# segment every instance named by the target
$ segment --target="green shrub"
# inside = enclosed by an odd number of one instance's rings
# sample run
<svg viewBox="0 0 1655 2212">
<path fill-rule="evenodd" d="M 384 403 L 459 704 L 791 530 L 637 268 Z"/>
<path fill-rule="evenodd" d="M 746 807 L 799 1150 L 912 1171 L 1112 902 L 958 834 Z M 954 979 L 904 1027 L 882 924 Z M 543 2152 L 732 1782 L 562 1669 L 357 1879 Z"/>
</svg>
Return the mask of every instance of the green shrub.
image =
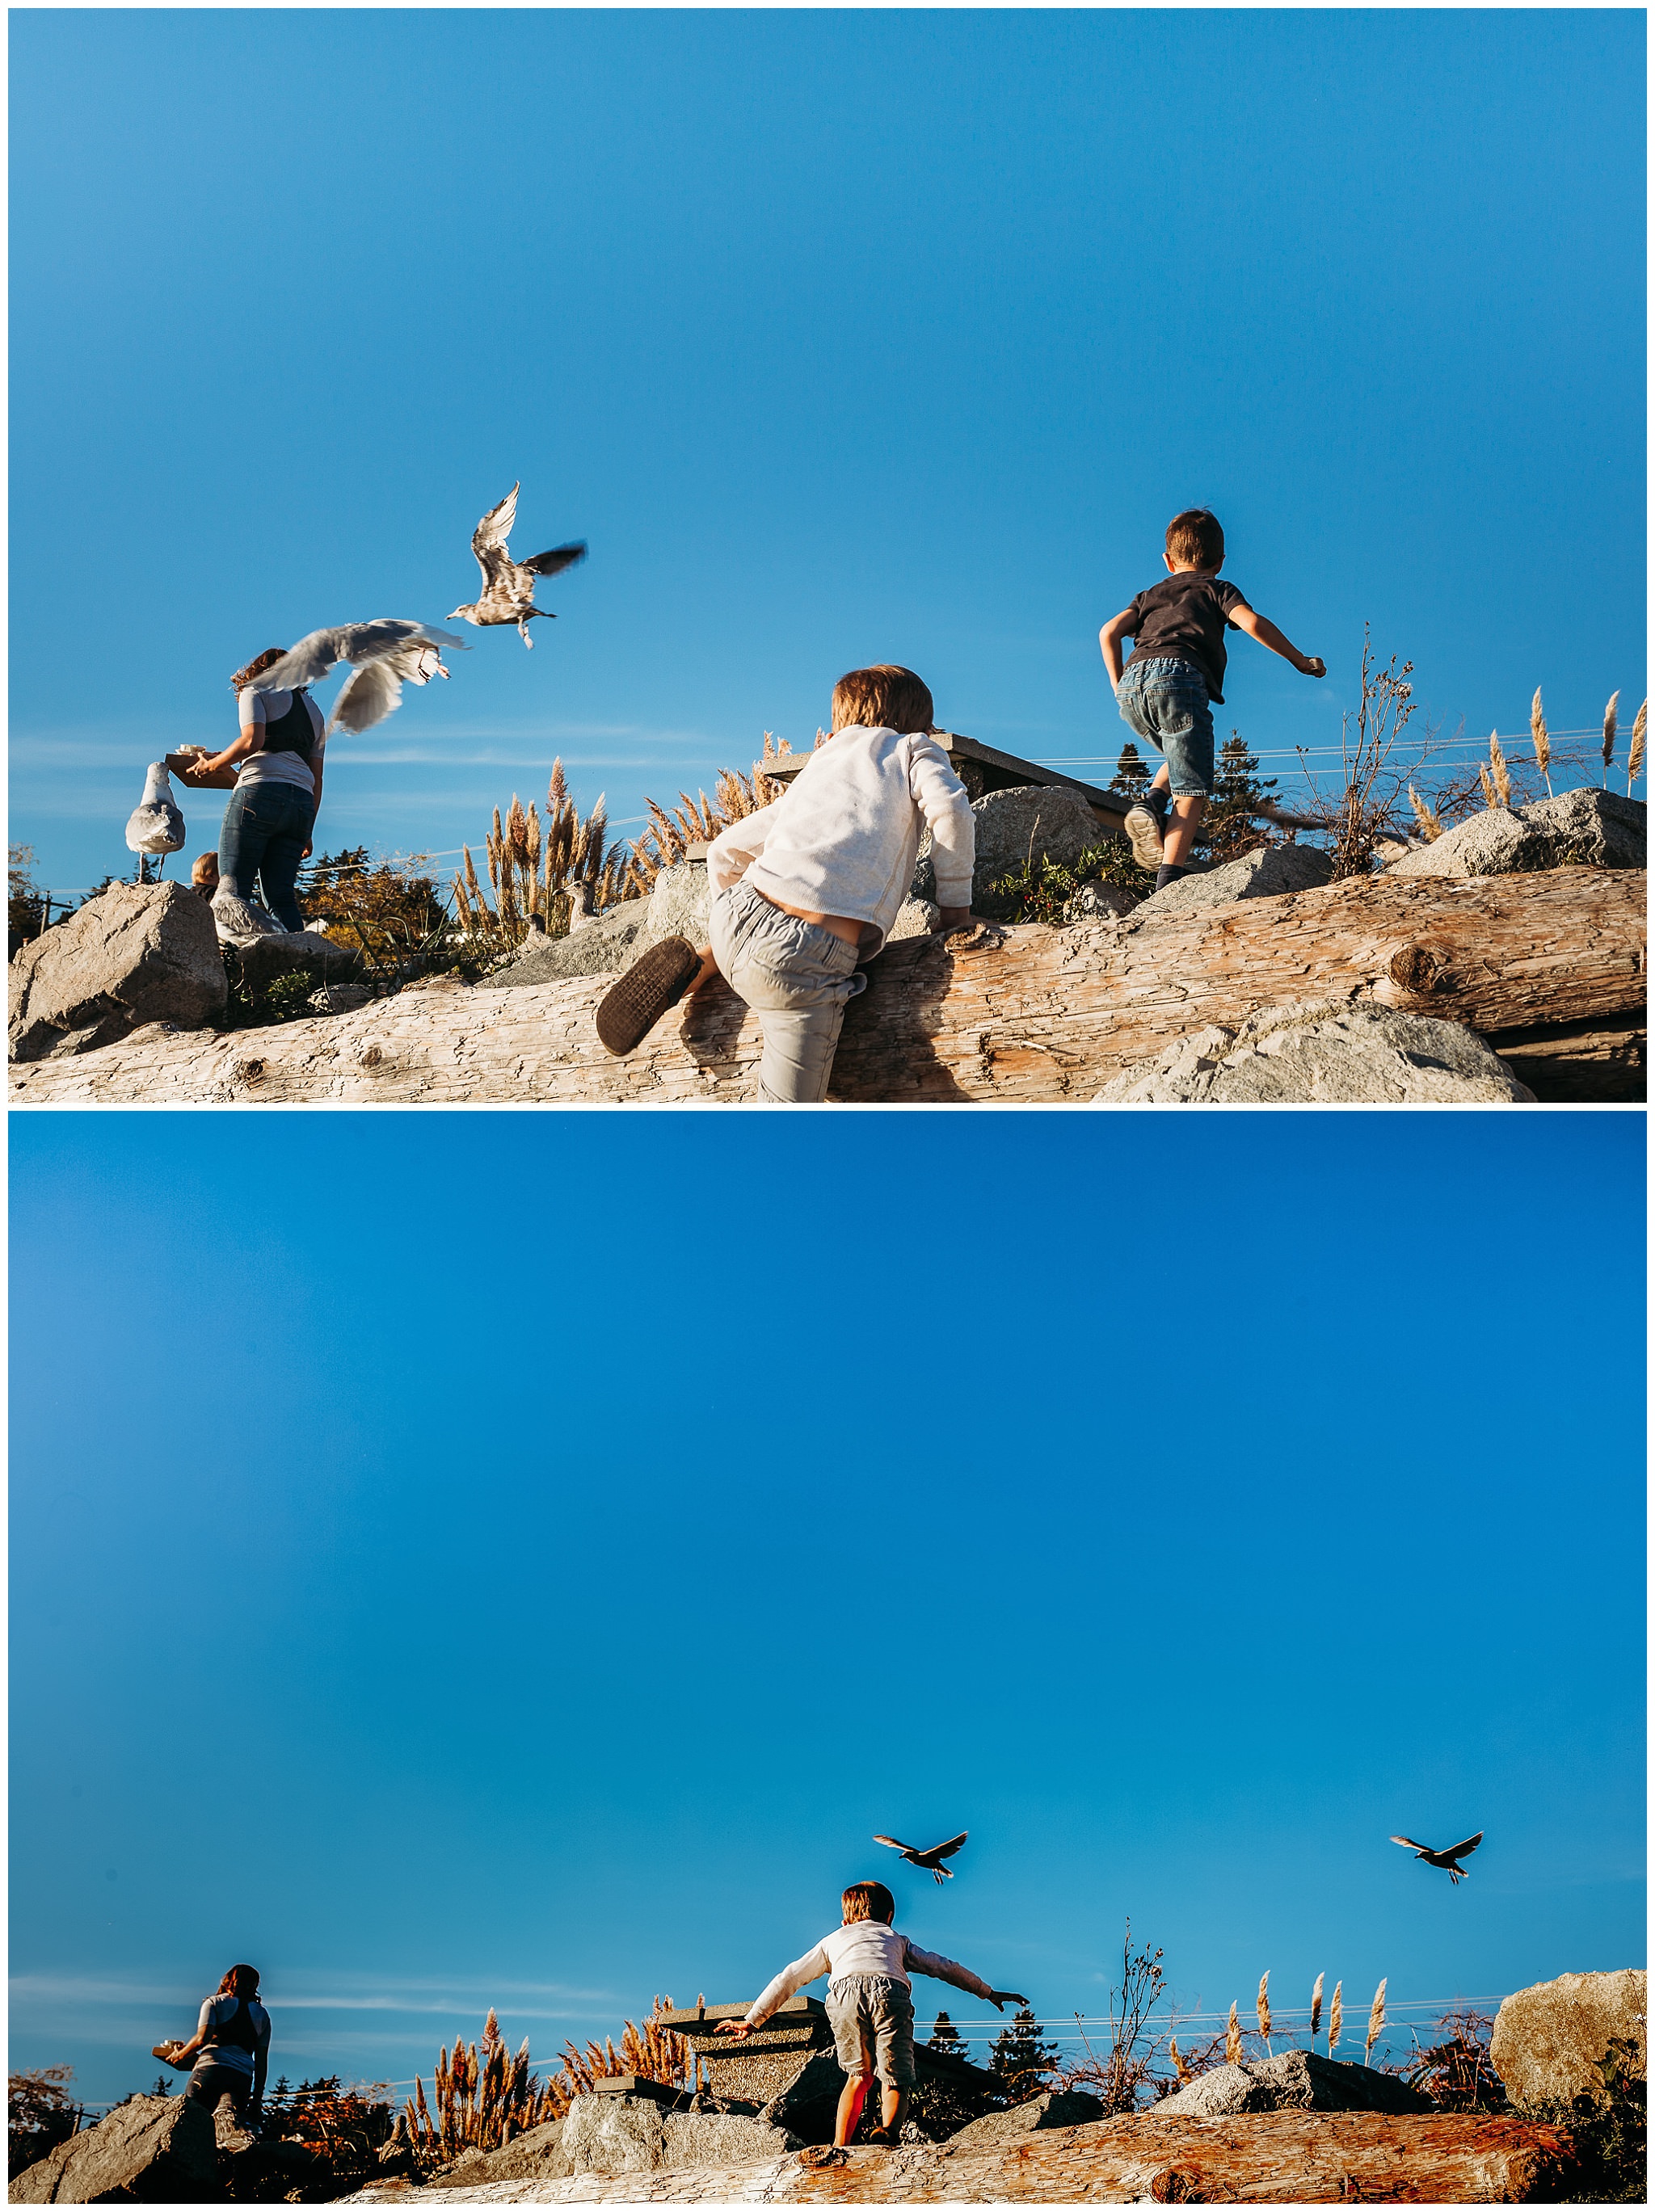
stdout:
<svg viewBox="0 0 1655 2212">
<path fill-rule="evenodd" d="M 1061 923 L 1064 906 L 1084 883 L 1100 881 L 1116 884 L 1139 897 L 1147 896 L 1154 889 L 1154 875 L 1138 865 L 1124 836 L 1114 834 L 1082 853 L 1072 867 L 1062 866 L 1044 855 L 997 879 L 977 903 L 988 918 L 1015 923 L 1042 922 L 1054 927 Z"/>
</svg>

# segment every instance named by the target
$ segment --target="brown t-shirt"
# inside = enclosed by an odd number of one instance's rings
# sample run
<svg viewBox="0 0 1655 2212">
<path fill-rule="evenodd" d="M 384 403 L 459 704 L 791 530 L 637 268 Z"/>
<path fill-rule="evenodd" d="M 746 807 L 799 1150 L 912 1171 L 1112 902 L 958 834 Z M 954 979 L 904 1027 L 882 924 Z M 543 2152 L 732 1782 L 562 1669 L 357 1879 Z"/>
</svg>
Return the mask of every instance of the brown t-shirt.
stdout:
<svg viewBox="0 0 1655 2212">
<path fill-rule="evenodd" d="M 1222 687 L 1227 660 L 1224 635 L 1226 628 L 1237 627 L 1228 617 L 1234 606 L 1249 605 L 1239 587 L 1210 572 L 1180 571 L 1135 597 L 1131 604 L 1135 647 L 1131 659 L 1177 659 L 1191 663 L 1202 676 L 1212 702 L 1223 704 Z"/>
</svg>

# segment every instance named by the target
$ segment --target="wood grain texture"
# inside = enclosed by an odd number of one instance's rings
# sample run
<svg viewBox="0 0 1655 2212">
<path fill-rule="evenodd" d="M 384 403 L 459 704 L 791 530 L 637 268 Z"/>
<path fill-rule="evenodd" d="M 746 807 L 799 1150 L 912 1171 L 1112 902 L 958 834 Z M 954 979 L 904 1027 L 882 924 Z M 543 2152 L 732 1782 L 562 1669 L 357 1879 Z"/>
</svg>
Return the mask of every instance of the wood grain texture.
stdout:
<svg viewBox="0 0 1655 2212">
<path fill-rule="evenodd" d="M 1569 2145 L 1559 2130 L 1512 2118 L 1441 2114 L 1396 2118 L 1374 2115 L 1287 2112 L 1220 2119 L 1157 2118 L 1151 2113 L 1049 2130 L 996 2145 L 853 2148 L 831 2165 L 806 2164 L 798 2154 L 754 2166 L 666 2170 L 430 2191 L 430 2203 L 1480 2203 L 1551 2200 Z M 344 2202 L 427 2201 L 427 2192 L 382 2184 Z"/>
<path fill-rule="evenodd" d="M 1369 878 L 1193 913 L 894 943 L 869 969 L 870 987 L 849 1009 L 835 1069 L 835 1097 L 870 1103 L 1086 1101 L 1122 1068 L 1153 1057 L 1177 1036 L 1276 1005 L 1362 999 L 1494 1033 L 1571 1024 L 1621 1025 L 1645 1005 L 1646 876 L 1642 871 L 1576 867 L 1470 880 Z M 508 991 L 431 982 L 350 1013 L 233 1033 L 173 1033 L 155 1025 L 96 1051 L 12 1070 L 15 1103 L 717 1103 L 751 1100 L 759 1041 L 757 1018 L 719 982 L 670 1017 L 630 1060 L 613 1060 L 596 1040 L 592 1011 L 612 978 L 599 975 Z"/>
</svg>

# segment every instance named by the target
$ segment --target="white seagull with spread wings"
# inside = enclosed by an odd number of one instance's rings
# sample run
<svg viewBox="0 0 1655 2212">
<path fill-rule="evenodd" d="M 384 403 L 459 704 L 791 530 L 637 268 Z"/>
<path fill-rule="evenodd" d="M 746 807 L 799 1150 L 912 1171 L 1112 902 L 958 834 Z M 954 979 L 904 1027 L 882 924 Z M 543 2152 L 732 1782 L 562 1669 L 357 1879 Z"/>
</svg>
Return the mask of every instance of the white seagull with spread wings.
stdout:
<svg viewBox="0 0 1655 2212">
<path fill-rule="evenodd" d="M 953 1870 L 941 1864 L 941 1861 L 957 1853 L 967 1839 L 969 1832 L 961 1832 L 957 1837 L 925 1850 L 910 1846 L 893 1838 L 876 1833 L 873 1839 L 899 1852 L 908 1862 L 931 1872 L 938 1883 L 953 1878 Z"/>
<path fill-rule="evenodd" d="M 516 625 L 526 647 L 533 647 L 526 625 L 534 617 L 556 618 L 552 613 L 532 604 L 537 578 L 552 576 L 585 558 L 588 549 L 583 540 L 547 550 L 520 562 L 511 560 L 507 542 L 514 522 L 520 483 L 514 483 L 510 492 L 480 520 L 472 539 L 472 548 L 482 573 L 484 590 L 479 600 L 452 609 L 449 619 L 464 618 L 478 626 Z"/>
<path fill-rule="evenodd" d="M 405 681 L 423 685 L 435 676 L 447 679 L 450 673 L 441 660 L 441 648 L 471 649 L 457 635 L 406 618 L 376 618 L 372 621 L 310 632 L 255 679 L 253 689 L 262 691 L 304 688 L 323 679 L 339 663 L 348 663 L 354 671 L 336 700 L 324 734 L 338 728 L 360 733 L 398 709 Z"/>
</svg>

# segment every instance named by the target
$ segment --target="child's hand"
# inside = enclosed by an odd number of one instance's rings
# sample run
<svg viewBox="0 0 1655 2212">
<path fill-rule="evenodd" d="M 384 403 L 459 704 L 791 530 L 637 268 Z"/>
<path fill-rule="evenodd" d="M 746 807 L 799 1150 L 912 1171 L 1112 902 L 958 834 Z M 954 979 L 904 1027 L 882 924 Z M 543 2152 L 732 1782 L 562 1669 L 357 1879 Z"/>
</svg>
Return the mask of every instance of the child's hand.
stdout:
<svg viewBox="0 0 1655 2212">
<path fill-rule="evenodd" d="M 753 2033 L 753 2024 L 745 2019 L 735 2020 L 727 2019 L 720 2022 L 715 2032 L 721 2035 L 727 2035 L 745 2039 Z"/>
<path fill-rule="evenodd" d="M 1008 2002 L 1013 2003 L 1020 2008 L 1026 2008 L 1028 2001 L 1025 1996 L 1013 1992 L 995 1990 L 991 1992 L 989 2001 L 995 2004 L 997 2009 L 1003 2011 L 1004 2005 Z"/>
<path fill-rule="evenodd" d="M 968 907 L 940 908 L 939 919 L 934 933 L 944 934 L 976 927 L 976 919 Z"/>
<path fill-rule="evenodd" d="M 1317 678 L 1324 678 L 1326 672 L 1326 663 L 1319 657 L 1311 656 L 1305 659 L 1301 672 Z"/>
</svg>

